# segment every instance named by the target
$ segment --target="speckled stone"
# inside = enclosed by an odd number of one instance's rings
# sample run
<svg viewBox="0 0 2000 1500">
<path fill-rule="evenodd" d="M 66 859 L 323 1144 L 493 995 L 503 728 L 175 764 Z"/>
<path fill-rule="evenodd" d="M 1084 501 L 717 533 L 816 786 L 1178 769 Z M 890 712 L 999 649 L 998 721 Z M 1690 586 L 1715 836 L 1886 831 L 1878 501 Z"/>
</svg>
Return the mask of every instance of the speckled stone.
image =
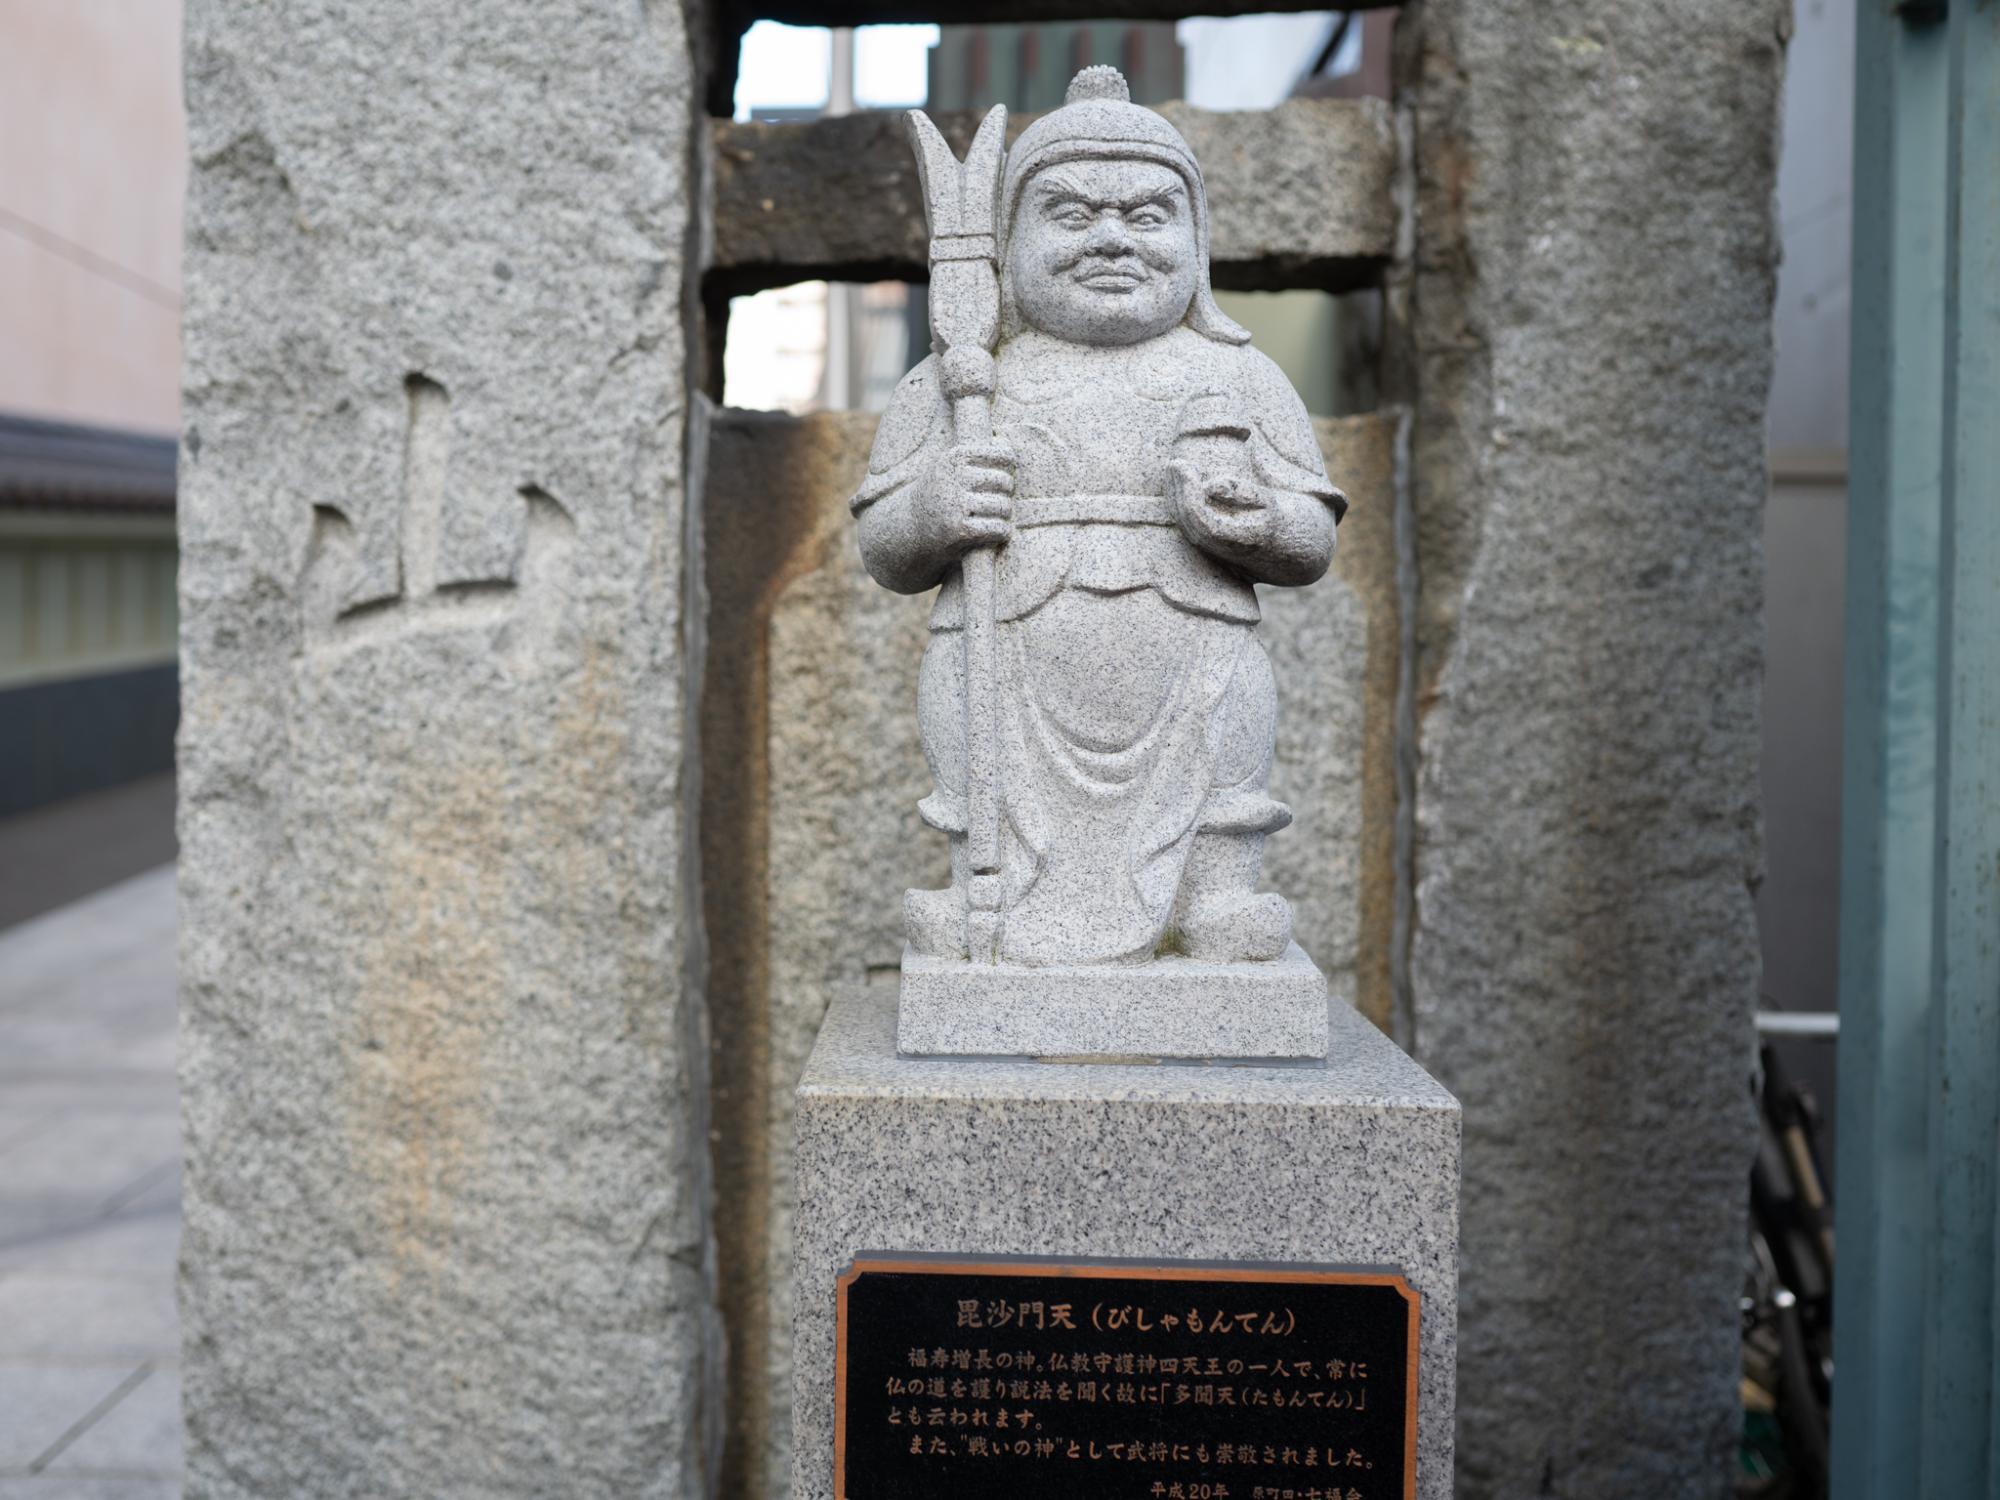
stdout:
<svg viewBox="0 0 2000 1500">
<path fill-rule="evenodd" d="M 692 673 L 705 604 L 691 586 L 687 339 L 700 71 L 675 3 L 553 9 L 535 0 L 436 8 L 388 0 L 188 0 L 184 33 L 189 152 L 179 499 L 179 1050 L 185 1215 L 178 1262 L 187 1494 L 205 1499 L 670 1500 L 710 1493 L 723 1416 L 710 1218 L 706 1028 L 692 859 Z"/>
<path fill-rule="evenodd" d="M 875 414 L 722 411 L 711 426 L 704 492 L 703 541 L 709 600 L 703 742 L 703 898 L 711 993 L 731 1000 L 713 1010 L 717 1252 L 731 1351 L 730 1424 L 747 1435 L 744 1493 L 782 1496 L 790 1475 L 792 1096 L 833 997 L 871 977 L 894 986 L 903 947 L 903 891 L 949 882 L 946 842 L 922 825 L 916 804 L 932 788 L 911 709 L 929 605 L 879 588 L 864 571 L 846 502 L 865 471 Z M 1329 577 L 1311 589 L 1263 591 L 1261 633 L 1272 660 L 1280 704 L 1270 792 L 1295 810 L 1295 823 L 1267 845 L 1266 876 L 1294 907 L 1297 938 L 1337 992 L 1381 1023 L 1387 1021 L 1396 628 L 1391 504 L 1395 420 L 1376 414 L 1314 420 L 1325 463 L 1353 498 Z M 765 712 L 739 686 L 769 682 Z"/>
<path fill-rule="evenodd" d="M 834 1004 L 797 1092 L 793 1500 L 831 1500 L 835 1278 L 858 1251 L 892 1251 L 1397 1265 L 1422 1295 L 1417 1495 L 1438 1500 L 1452 1495 L 1460 1110 L 1454 1098 L 1346 1004 L 1332 1005 L 1330 1060 L 1310 1065 L 1157 1066 L 911 1059 L 895 1052 L 895 994 L 886 986 L 852 990 Z"/>
<path fill-rule="evenodd" d="M 1740 1304 L 1748 1201 L 1742 1178 L 1757 1149 L 1751 1035 L 1761 976 L 1754 895 L 1761 878 L 1764 529 L 1776 226 L 1772 206 L 1790 5 L 1697 0 L 1662 8 L 1596 0 L 1553 8 L 1526 0 L 1428 0 L 1397 42 L 1416 109 L 1415 413 L 1409 463 L 1415 550 L 1414 922 L 1408 964 L 1412 1030 L 1423 1063 L 1469 1103 L 1465 1144 L 1465 1399 L 1459 1410 L 1462 1500 L 1548 1495 L 1707 1500 L 1730 1493 L 1742 1428 Z"/>
<path fill-rule="evenodd" d="M 896 1044 L 908 1056 L 1010 1056 L 1115 1059 L 1324 1059 L 1328 1045 L 1326 978 L 1296 942 L 1274 962 L 1203 963 L 1173 956 L 1142 965 L 1066 965 L 1034 967 L 931 957 L 905 948 Z"/>
<path fill-rule="evenodd" d="M 872 577 L 898 594 L 936 593 L 916 704 L 934 789 L 919 811 L 951 845 L 952 883 L 907 893 L 905 935 L 916 953 L 988 966 L 1125 968 L 1170 959 L 1287 967 L 1294 917 L 1283 895 L 1259 888 L 1266 838 L 1291 823 L 1292 811 L 1269 794 L 1279 695 L 1260 634 L 1258 587 L 1304 588 L 1327 573 L 1346 499 L 1329 478 L 1305 406 L 1279 369 L 1215 303 L 1209 282 L 1210 224 L 1203 176 L 1188 142 L 1162 115 L 1134 104 L 1116 69 L 1094 65 L 1073 79 L 1064 107 L 1035 120 L 1004 153 L 997 109 L 959 160 L 921 113 L 910 114 L 933 232 L 929 306 L 936 353 L 907 374 L 890 399 L 853 504 L 860 552 Z M 1094 1011 L 1076 1004 L 1047 1006 L 1031 1045 L 1064 1055 L 1099 1052 L 1090 1027 L 1059 1035 L 1058 1018 Z M 1243 1044 L 1202 1036 L 1187 1008 L 1170 1030 L 1177 1053 L 1242 1053 Z M 990 1006 L 1012 1004 L 1012 981 L 987 975 Z M 957 993 L 969 1004 L 983 977 L 969 972 Z M 1293 976 L 1272 974 L 1278 992 L 1295 993 Z"/>
</svg>

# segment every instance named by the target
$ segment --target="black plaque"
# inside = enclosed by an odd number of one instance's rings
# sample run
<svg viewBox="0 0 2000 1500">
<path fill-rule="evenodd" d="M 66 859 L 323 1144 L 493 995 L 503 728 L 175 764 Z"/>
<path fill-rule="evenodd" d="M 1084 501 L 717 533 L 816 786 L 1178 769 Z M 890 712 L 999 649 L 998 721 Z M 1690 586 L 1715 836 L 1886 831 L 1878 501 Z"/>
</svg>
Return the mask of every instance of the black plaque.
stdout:
<svg viewBox="0 0 2000 1500">
<path fill-rule="evenodd" d="M 968 1258 L 886 1253 L 859 1256 L 838 1282 L 834 1496 L 844 1500 L 1404 1500 L 1415 1497 L 1419 1294 L 1394 1270 L 1277 1265 Z"/>
</svg>

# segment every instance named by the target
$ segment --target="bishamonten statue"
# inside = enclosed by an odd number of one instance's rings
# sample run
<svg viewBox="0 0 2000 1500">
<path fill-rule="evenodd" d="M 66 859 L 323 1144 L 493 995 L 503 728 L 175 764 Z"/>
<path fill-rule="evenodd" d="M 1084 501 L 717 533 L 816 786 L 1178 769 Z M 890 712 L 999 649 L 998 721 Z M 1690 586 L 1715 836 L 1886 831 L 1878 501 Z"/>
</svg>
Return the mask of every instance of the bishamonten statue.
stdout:
<svg viewBox="0 0 2000 1500">
<path fill-rule="evenodd" d="M 868 572 L 885 587 L 909 594 L 938 589 L 917 691 L 922 740 L 935 785 L 919 810 L 951 842 L 951 886 L 906 894 L 906 936 L 912 954 L 967 969 L 1274 963 L 1293 953 L 1289 903 L 1257 888 L 1264 842 L 1291 814 L 1267 793 L 1277 707 L 1254 585 L 1307 586 L 1327 572 L 1345 499 L 1329 480 L 1304 406 L 1282 373 L 1216 305 L 1209 282 L 1209 223 L 1201 172 L 1185 140 L 1163 116 L 1133 103 L 1117 70 L 1091 66 L 1074 78 L 1063 107 L 1034 120 L 1004 152 L 1004 109 L 987 116 L 962 163 L 922 113 L 910 112 L 930 221 L 934 352 L 896 387 L 852 507 Z"/>
</svg>

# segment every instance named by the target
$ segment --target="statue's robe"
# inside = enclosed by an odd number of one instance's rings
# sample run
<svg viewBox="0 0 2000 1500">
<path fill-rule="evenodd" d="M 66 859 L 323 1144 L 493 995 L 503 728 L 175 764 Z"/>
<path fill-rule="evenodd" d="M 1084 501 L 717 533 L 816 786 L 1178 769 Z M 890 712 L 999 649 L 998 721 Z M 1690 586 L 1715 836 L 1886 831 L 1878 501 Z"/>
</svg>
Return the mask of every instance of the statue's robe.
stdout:
<svg viewBox="0 0 2000 1500">
<path fill-rule="evenodd" d="M 1031 330 L 1000 349 L 993 424 L 1017 456 L 1013 536 L 997 557 L 996 601 L 1004 899 L 999 956 L 1022 963 L 1147 961 L 1172 943 L 1169 925 L 1190 851 L 1199 834 L 1260 836 L 1289 822 L 1289 810 L 1265 794 L 1277 706 L 1271 670 L 1255 631 L 1261 613 L 1251 579 L 1188 541 L 1166 500 L 1169 463 L 1204 451 L 1189 426 L 1213 427 L 1219 408 L 1250 435 L 1237 448 L 1260 484 L 1340 509 L 1302 403 L 1275 364 L 1247 345 L 1223 344 L 1184 328 L 1129 348 L 1071 345 Z M 965 833 L 964 585 L 954 563 L 938 588 L 919 685 L 919 722 L 936 790 L 919 805 L 926 822 L 954 836 Z M 922 481 L 954 436 L 934 357 L 913 368 L 894 392 L 853 507 L 857 514 Z"/>
</svg>

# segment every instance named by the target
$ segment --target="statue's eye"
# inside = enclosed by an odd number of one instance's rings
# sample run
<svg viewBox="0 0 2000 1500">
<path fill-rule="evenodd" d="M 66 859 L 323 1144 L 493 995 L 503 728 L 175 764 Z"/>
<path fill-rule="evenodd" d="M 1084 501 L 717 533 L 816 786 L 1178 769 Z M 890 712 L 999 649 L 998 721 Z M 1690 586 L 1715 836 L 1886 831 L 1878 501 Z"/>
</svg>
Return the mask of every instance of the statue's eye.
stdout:
<svg viewBox="0 0 2000 1500">
<path fill-rule="evenodd" d="M 1128 223 L 1139 228 L 1158 228 L 1167 222 L 1167 214 L 1156 205 L 1148 205 L 1135 210 L 1127 216 Z"/>
<path fill-rule="evenodd" d="M 1083 228 L 1091 222 L 1091 215 L 1082 206 L 1072 204 L 1058 210 L 1055 216 L 1057 222 L 1065 227 L 1074 228 Z"/>
</svg>

